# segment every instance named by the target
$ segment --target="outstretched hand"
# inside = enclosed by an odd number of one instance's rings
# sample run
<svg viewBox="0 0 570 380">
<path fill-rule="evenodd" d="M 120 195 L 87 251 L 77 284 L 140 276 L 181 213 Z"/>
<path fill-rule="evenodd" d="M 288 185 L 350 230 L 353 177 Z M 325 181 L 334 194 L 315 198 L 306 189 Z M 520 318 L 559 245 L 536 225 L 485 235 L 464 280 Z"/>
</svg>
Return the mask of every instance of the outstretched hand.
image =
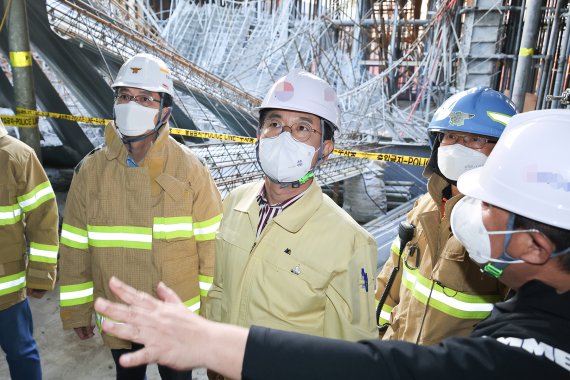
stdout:
<svg viewBox="0 0 570 380">
<path fill-rule="evenodd" d="M 200 356 L 198 340 L 197 336 L 203 328 L 199 326 L 209 323 L 187 309 L 175 293 L 161 282 L 156 289 L 161 301 L 143 292 L 138 291 L 113 277 L 109 281 L 110 288 L 126 305 L 114 303 L 101 298 L 96 299 L 95 309 L 106 317 L 102 326 L 104 332 L 117 337 L 144 345 L 144 348 L 133 353 L 121 355 L 120 362 L 123 367 L 130 367 L 148 363 L 158 363 L 179 370 L 192 368 L 198 366 L 203 366 Z"/>
</svg>

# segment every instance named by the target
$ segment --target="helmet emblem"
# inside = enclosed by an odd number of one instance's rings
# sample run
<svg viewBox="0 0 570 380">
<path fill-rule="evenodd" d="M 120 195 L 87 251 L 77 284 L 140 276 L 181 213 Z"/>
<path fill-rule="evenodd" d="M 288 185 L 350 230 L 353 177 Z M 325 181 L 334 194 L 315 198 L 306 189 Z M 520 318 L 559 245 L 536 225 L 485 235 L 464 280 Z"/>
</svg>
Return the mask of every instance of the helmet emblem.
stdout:
<svg viewBox="0 0 570 380">
<path fill-rule="evenodd" d="M 275 96 L 279 101 L 284 102 L 291 100 L 294 94 L 294 89 L 293 85 L 289 82 L 283 81 L 285 82 L 279 83 L 278 83 L 275 89 Z"/>
<path fill-rule="evenodd" d="M 133 74 L 137 74 L 142 68 L 138 67 L 132 67 L 130 68 Z"/>
<path fill-rule="evenodd" d="M 463 126 L 465 121 L 472 118 L 476 115 L 458 111 L 454 111 L 449 114 L 449 125 L 454 126 Z"/>
</svg>

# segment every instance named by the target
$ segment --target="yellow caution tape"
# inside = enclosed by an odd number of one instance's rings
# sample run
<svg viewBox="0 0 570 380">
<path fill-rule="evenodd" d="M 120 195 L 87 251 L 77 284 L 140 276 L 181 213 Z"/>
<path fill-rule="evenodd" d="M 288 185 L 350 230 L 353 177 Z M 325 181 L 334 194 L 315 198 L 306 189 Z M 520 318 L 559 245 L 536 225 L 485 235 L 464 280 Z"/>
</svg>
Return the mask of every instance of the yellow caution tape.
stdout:
<svg viewBox="0 0 570 380">
<path fill-rule="evenodd" d="M 10 52 L 9 54 L 10 62 L 12 67 L 27 67 L 32 65 L 32 57 L 30 51 L 20 51 L 18 52 Z"/>
<path fill-rule="evenodd" d="M 372 160 L 377 160 L 417 166 L 426 166 L 430 158 L 420 157 L 408 156 L 386 153 L 373 153 L 352 151 L 341 149 L 334 149 L 333 153 L 338 155 L 357 158 L 362 158 Z"/>
<path fill-rule="evenodd" d="M 17 108 L 16 109 L 18 116 L 0 116 L 6 125 L 14 125 L 28 127 L 37 126 L 37 120 L 37 116 L 58 118 L 68 120 L 100 125 L 105 125 L 112 120 L 106 119 L 71 115 Z M 374 153 L 353 151 L 342 149 L 334 149 L 333 154 L 349 157 L 383 161 L 416 166 L 426 166 L 429 158 L 422 157 L 408 156 L 386 153 Z M 233 135 L 176 128 L 170 128 L 170 133 L 172 134 L 193 137 L 224 140 L 233 142 L 254 144 L 257 140 L 256 138 Z M 28 123 L 28 125 L 21 125 L 16 121 L 21 121 L 22 124 Z M 35 119 L 35 126 L 30 120 Z M 21 115 L 28 115 L 24 117 L 18 117 Z M 10 122 L 4 121 L 10 119 Z M 36 116 L 36 117 L 27 117 L 29 116 Z"/>
<path fill-rule="evenodd" d="M 62 114 L 50 112 L 44 112 L 35 110 L 31 110 L 22 108 L 16 108 L 16 114 L 21 115 L 38 116 L 56 118 L 67 120 L 88 123 L 90 124 L 105 125 L 112 120 L 107 119 L 90 117 L 80 116 L 75 116 L 66 114 Z"/>
<path fill-rule="evenodd" d="M 248 137 L 233 135 L 219 134 L 221 133 L 206 132 L 191 130 L 182 129 L 176 128 L 171 128 L 169 133 L 173 134 L 193 137 L 208 138 L 226 140 L 241 143 L 247 143 L 254 144 L 257 140 L 256 138 Z"/>
<path fill-rule="evenodd" d="M 23 128 L 30 128 L 38 126 L 38 118 L 36 117 L 9 116 L 6 115 L 0 115 L 2 121 L 5 126 L 11 126 Z"/>
<path fill-rule="evenodd" d="M 534 52 L 534 49 L 532 48 L 520 48 L 519 52 L 519 56 L 523 57 L 528 56 L 532 56 Z"/>
</svg>

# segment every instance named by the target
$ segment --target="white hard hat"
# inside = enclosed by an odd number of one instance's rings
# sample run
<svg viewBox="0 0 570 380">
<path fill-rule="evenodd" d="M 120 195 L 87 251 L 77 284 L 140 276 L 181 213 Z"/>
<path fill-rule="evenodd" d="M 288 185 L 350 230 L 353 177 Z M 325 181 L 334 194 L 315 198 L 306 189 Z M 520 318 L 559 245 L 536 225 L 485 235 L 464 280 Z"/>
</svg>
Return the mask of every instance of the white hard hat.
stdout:
<svg viewBox="0 0 570 380">
<path fill-rule="evenodd" d="M 299 69 L 295 69 L 285 76 L 277 80 L 270 89 L 264 99 L 260 107 L 256 107 L 253 111 L 255 116 L 259 118 L 259 111 L 263 109 L 280 109 L 310 113 L 320 117 L 331 123 L 335 128 L 339 128 L 341 115 L 337 95 L 333 88 L 326 82 L 320 78 L 310 73 Z"/>
<path fill-rule="evenodd" d="M 128 60 L 123 64 L 112 86 L 113 89 L 120 87 L 129 87 L 140 88 L 149 91 L 169 94 L 170 96 L 174 96 L 173 87 L 173 83 L 171 73 L 164 61 L 150 54 L 143 53 L 139 53 Z"/>
<path fill-rule="evenodd" d="M 507 126 L 484 166 L 465 173 L 458 179 L 458 187 L 461 193 L 470 196 L 533 220 L 564 229 L 570 230 L 570 150 L 568 146 L 570 139 L 570 110 L 543 110 L 523 113 L 515 116 L 508 122 Z"/>
</svg>

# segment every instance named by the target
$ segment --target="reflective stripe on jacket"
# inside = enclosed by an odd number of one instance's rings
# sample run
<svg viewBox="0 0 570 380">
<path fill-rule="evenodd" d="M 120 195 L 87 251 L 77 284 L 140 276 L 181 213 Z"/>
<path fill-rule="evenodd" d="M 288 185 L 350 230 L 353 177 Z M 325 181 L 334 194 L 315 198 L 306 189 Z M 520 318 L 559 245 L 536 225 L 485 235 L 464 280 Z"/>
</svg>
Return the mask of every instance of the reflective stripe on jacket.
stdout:
<svg viewBox="0 0 570 380">
<path fill-rule="evenodd" d="M 444 217 L 442 218 L 441 206 L 442 192 L 448 184 L 442 177 L 433 174 L 428 181 L 428 193 L 421 197 L 408 215 L 408 221 L 416 227 L 414 238 L 406 245 L 400 263 L 400 269 L 381 312 L 379 324 L 390 323 L 383 339 L 405 340 L 416 343 L 431 345 L 451 336 L 468 336 L 472 331 L 475 324 L 489 315 L 495 302 L 501 301 L 507 290 L 498 281 L 482 273 L 477 265 L 470 260 L 464 248 L 452 234 L 450 227 L 450 217 L 452 208 L 463 195 L 458 195 L 448 200 L 445 204 Z M 377 278 L 376 299 L 380 298 L 390 275 L 398 260 L 400 242 L 397 237 L 392 246 L 392 254 Z"/>
<path fill-rule="evenodd" d="M 340 208 L 313 183 L 302 197 L 269 222 L 256 241 L 256 233 L 259 217 L 259 207 L 256 198 L 264 182 L 245 185 L 233 191 L 224 201 L 224 219 L 216 241 L 216 268 L 214 282 L 207 297 L 206 316 L 210 319 L 245 326 L 254 324 L 315 335 L 350 340 L 357 340 L 376 336 L 374 310 L 373 279 L 377 253 L 376 243 L 372 237 Z"/>
<path fill-rule="evenodd" d="M 26 288 L 45 290 L 52 290 L 55 282 L 58 248 L 58 213 L 54 193 L 46 174 L 33 149 L 18 140 L 8 136 L 5 129 L 0 122 L 0 195 L 0 311 L 20 302 L 26 298 Z M 27 245 L 29 245 L 29 254 L 26 258 Z"/>
<path fill-rule="evenodd" d="M 116 300 L 108 287 L 108 279 L 114 275 L 140 290 L 153 294 L 160 280 L 174 290 L 191 311 L 200 312 L 201 294 L 205 295 L 212 281 L 214 262 L 214 238 L 221 220 L 221 201 L 219 193 L 208 170 L 190 150 L 169 137 L 168 127 L 163 130 L 138 167 L 127 167 L 127 151 L 113 125 L 106 126 L 106 146 L 86 157 L 74 177 L 68 196 L 61 236 L 61 282 L 60 293 L 61 317 L 65 329 L 91 325 L 94 299 L 99 296 Z M 104 334 L 105 343 L 112 348 L 129 348 L 131 343 Z M 105 317 L 97 314 L 98 323 Z"/>
</svg>

